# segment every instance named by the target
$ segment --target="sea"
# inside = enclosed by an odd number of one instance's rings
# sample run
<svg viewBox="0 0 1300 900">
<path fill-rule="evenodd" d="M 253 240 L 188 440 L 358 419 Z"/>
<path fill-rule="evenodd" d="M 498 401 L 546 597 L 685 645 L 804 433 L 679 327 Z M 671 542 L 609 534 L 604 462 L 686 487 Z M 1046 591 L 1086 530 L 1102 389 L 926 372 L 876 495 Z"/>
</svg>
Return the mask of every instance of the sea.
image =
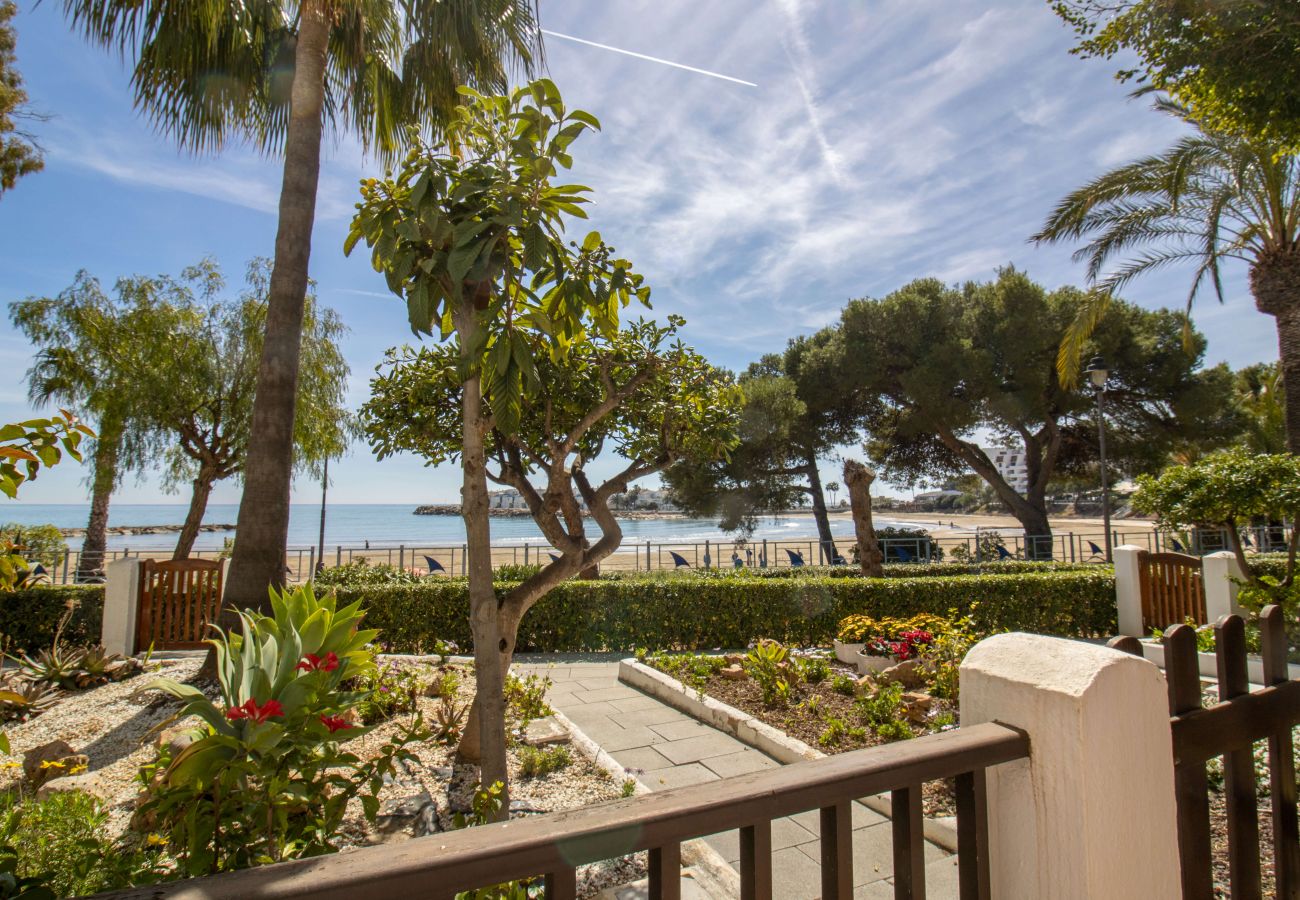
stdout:
<svg viewBox="0 0 1300 900">
<path fill-rule="evenodd" d="M 393 504 L 339 504 L 326 507 L 325 546 L 361 547 L 365 542 L 377 546 L 455 546 L 465 542 L 464 522 L 456 515 L 415 515 L 415 505 Z M 635 543 L 688 543 L 729 540 L 729 535 L 719 529 L 717 520 L 674 517 L 621 519 L 625 546 Z M 36 504 L 14 503 L 0 505 L 0 521 L 29 525 L 49 523 L 62 528 L 85 528 L 89 511 L 87 504 Z M 114 504 L 110 506 L 110 526 L 181 525 L 188 507 L 181 504 Z M 778 540 L 815 537 L 816 531 L 811 514 L 795 513 L 761 520 L 752 538 Z M 493 545 L 511 546 L 547 544 L 535 524 L 529 517 L 494 517 L 491 521 Z M 318 543 L 321 509 L 318 504 L 294 504 L 291 508 L 288 542 L 290 547 L 311 547 Z M 175 532 L 143 535 L 109 535 L 109 549 L 154 550 L 175 547 Z M 234 504 L 212 504 L 205 513 L 204 524 L 233 525 L 237 520 L 238 507 Z M 196 542 L 196 549 L 220 549 L 233 532 L 201 532 Z M 832 516 L 831 527 L 836 535 L 852 536 L 852 523 L 848 516 Z M 925 527 L 929 523 L 895 522 L 876 516 L 876 526 L 904 525 Z M 67 543 L 75 550 L 81 540 L 73 536 Z"/>
</svg>

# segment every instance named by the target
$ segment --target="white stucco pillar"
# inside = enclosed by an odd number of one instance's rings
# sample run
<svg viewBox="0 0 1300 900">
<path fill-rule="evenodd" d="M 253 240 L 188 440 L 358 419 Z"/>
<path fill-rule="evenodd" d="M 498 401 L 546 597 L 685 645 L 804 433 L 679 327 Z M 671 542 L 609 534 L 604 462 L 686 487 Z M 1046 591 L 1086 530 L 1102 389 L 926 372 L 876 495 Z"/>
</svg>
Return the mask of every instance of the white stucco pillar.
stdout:
<svg viewBox="0 0 1300 900">
<path fill-rule="evenodd" d="M 106 569 L 101 639 L 106 651 L 127 656 L 135 654 L 135 633 L 137 621 L 141 562 L 136 558 L 127 557 L 110 562 Z"/>
<path fill-rule="evenodd" d="M 1113 549 L 1113 557 L 1116 585 L 1116 596 L 1118 619 L 1118 634 L 1139 637 L 1144 637 L 1141 603 L 1139 554 L 1146 549 L 1135 545 L 1123 545 Z"/>
<path fill-rule="evenodd" d="M 1230 551 L 1218 551 L 1202 558 L 1207 618 L 1209 623 L 1216 623 L 1220 617 L 1233 614 L 1246 615 L 1237 603 L 1238 584 L 1233 579 L 1243 579 L 1244 575 L 1234 553 Z"/>
<path fill-rule="evenodd" d="M 1031 759 L 995 767 L 988 772 L 991 895 L 1010 898 L 1070 898 L 1139 897 L 1149 900 L 1178 900 L 1180 890 L 1173 761 L 1165 681 L 1159 669 L 1149 661 L 1098 645 L 1037 635 L 1014 633 L 990 637 L 973 648 L 961 666 L 961 719 L 963 726 L 995 721 L 1025 730 L 1030 738 Z"/>
</svg>

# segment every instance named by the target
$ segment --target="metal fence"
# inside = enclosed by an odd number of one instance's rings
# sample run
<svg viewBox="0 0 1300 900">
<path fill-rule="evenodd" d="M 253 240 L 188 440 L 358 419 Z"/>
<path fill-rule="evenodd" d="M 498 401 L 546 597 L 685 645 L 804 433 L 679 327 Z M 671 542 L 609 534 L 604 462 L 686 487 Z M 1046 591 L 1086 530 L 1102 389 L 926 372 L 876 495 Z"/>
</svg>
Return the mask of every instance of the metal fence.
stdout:
<svg viewBox="0 0 1300 900">
<path fill-rule="evenodd" d="M 811 538 L 784 540 L 762 539 L 627 543 L 600 565 L 606 571 L 657 571 L 681 568 L 783 568 L 853 563 L 855 540 L 850 536 L 839 536 L 827 543 Z M 928 536 L 885 537 L 879 541 L 887 563 L 901 563 L 947 561 L 992 562 L 1004 559 L 1032 559 L 1076 563 L 1105 563 L 1105 532 L 1065 532 L 1035 537 L 1007 528 L 945 533 Z M 306 581 L 320 564 L 333 568 L 363 559 L 372 564 L 386 564 L 422 573 L 466 574 L 466 544 L 406 544 L 365 542 L 327 547 L 321 560 L 316 547 L 292 547 L 285 556 L 289 580 Z M 1226 530 L 1197 529 L 1187 533 L 1170 533 L 1151 528 L 1120 528 L 1112 529 L 1112 545 L 1134 544 L 1155 553 L 1171 551 L 1201 555 L 1229 548 Z M 492 546 L 493 565 L 542 565 L 559 553 L 552 547 L 540 542 Z M 1285 551 L 1291 528 L 1262 526 L 1243 530 L 1243 542 L 1248 550 L 1264 552 Z M 81 553 L 71 550 L 47 574 L 55 584 L 75 583 Z M 166 549 L 124 549 L 106 551 L 96 570 L 102 573 L 85 580 L 100 582 L 105 565 L 123 557 L 167 557 Z M 193 550 L 191 558 L 217 559 L 229 554 L 227 549 Z"/>
</svg>

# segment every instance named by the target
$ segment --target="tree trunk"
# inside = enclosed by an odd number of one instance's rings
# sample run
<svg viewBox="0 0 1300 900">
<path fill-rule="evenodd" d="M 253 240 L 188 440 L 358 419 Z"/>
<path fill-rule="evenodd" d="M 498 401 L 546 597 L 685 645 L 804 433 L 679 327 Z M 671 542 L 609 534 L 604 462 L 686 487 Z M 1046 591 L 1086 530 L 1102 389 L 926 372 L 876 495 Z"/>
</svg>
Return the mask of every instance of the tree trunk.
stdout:
<svg viewBox="0 0 1300 900">
<path fill-rule="evenodd" d="M 884 576 L 883 557 L 876 535 L 872 518 L 870 488 L 876 474 L 861 463 L 851 459 L 845 459 L 843 466 L 844 483 L 848 492 L 857 541 L 859 563 L 865 576 L 878 578 Z"/>
<path fill-rule="evenodd" d="M 834 540 L 831 531 L 824 493 L 816 458 L 807 460 L 804 470 L 809 482 L 809 490 L 813 507 L 813 512 L 823 556 L 823 564 L 833 564 L 836 554 Z"/>
<path fill-rule="evenodd" d="M 103 417 L 100 422 L 95 445 L 91 508 L 75 578 L 81 581 L 99 574 L 105 569 L 108 518 L 110 499 L 117 483 L 119 458 L 124 429 L 121 421 L 115 417 Z"/>
<path fill-rule="evenodd" d="M 322 0 L 305 0 L 299 7 L 300 19 L 287 134 L 274 263 L 270 280 L 265 337 L 259 366 L 242 495 L 226 595 L 229 605 L 265 609 L 268 605 L 267 587 L 283 584 L 294 449 L 293 439 L 301 340 L 321 154 L 324 85 L 330 23 Z"/>
<path fill-rule="evenodd" d="M 483 428 L 480 375 L 476 372 L 464 383 L 462 401 L 462 512 L 467 536 L 467 566 L 471 629 L 474 641 L 477 720 L 473 735 L 462 741 L 459 754 L 462 760 L 480 764 L 480 784 L 487 786 L 499 781 L 503 786 L 503 804 L 499 818 L 507 818 L 509 808 L 509 788 L 505 741 L 505 711 L 503 658 L 508 661 L 511 647 L 502 637 L 498 619 L 498 605 L 493 584 L 490 538 L 490 523 Z M 479 325 L 470 300 L 466 300 L 455 316 L 461 347 L 473 346 Z"/>
<path fill-rule="evenodd" d="M 1300 290 L 1297 290 L 1296 306 L 1276 315 L 1276 326 L 1278 337 L 1280 366 L 1283 374 L 1283 395 L 1287 448 L 1292 454 L 1300 453 Z"/>
<path fill-rule="evenodd" d="M 194 479 L 191 501 L 172 559 L 179 560 L 188 558 L 198 535 L 215 480 L 215 471 L 201 466 L 198 477 Z"/>
</svg>

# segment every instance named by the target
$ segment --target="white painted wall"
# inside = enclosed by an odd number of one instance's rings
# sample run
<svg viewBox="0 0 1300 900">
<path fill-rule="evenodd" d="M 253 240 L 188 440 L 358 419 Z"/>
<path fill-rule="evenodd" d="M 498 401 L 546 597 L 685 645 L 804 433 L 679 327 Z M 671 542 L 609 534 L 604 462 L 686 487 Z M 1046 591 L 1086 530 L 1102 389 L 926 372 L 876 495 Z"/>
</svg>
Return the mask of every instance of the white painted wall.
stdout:
<svg viewBox="0 0 1300 900">
<path fill-rule="evenodd" d="M 1176 900 L 1180 895 L 1173 760 L 1164 676 L 1152 662 L 1097 645 L 1017 632 L 990 637 L 973 648 L 961 667 L 961 722 L 966 725 L 995 721 L 1022 729 L 1029 735 L 1032 758 L 992 768 L 988 774 L 991 888 L 993 896 L 1009 898 L 1142 898 L 1148 900 Z"/>
<path fill-rule="evenodd" d="M 1232 579 L 1242 580 L 1245 574 L 1241 569 L 1235 554 L 1230 551 L 1220 551 L 1203 556 L 1203 580 L 1205 588 L 1207 619 L 1212 625 L 1225 615 L 1246 615 L 1245 611 L 1237 604 L 1238 584 Z"/>
<path fill-rule="evenodd" d="M 141 561 L 136 558 L 123 558 L 112 561 L 107 565 L 101 636 L 101 640 L 107 652 L 127 656 L 135 654 L 135 633 L 137 621 Z"/>
<path fill-rule="evenodd" d="M 1142 611 L 1141 606 L 1139 554 L 1146 549 L 1135 545 L 1122 545 L 1113 549 L 1113 559 L 1115 572 L 1118 621 L 1118 634 L 1144 638 Z"/>
</svg>

